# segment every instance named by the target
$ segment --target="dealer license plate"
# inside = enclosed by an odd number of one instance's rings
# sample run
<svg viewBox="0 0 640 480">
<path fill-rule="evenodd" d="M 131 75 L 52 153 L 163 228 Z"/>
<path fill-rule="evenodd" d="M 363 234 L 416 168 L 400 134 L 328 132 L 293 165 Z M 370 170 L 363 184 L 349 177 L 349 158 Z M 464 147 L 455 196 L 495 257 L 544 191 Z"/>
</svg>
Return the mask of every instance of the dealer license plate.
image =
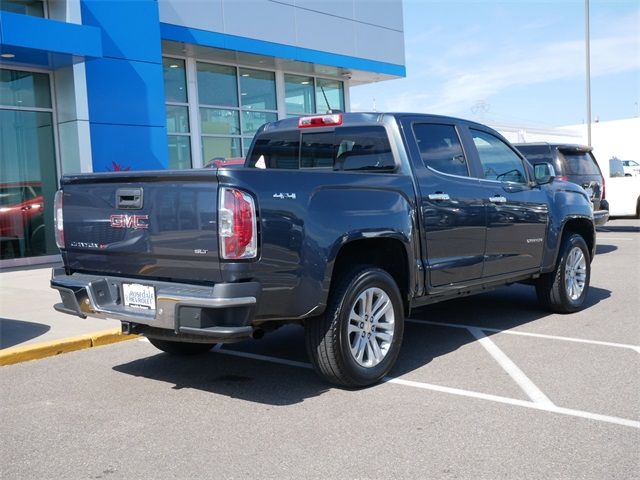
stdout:
<svg viewBox="0 0 640 480">
<path fill-rule="evenodd" d="M 122 283 L 123 290 L 124 304 L 127 307 L 141 309 L 152 310 L 156 310 L 155 291 L 154 286 L 148 286 L 137 284 Z"/>
</svg>

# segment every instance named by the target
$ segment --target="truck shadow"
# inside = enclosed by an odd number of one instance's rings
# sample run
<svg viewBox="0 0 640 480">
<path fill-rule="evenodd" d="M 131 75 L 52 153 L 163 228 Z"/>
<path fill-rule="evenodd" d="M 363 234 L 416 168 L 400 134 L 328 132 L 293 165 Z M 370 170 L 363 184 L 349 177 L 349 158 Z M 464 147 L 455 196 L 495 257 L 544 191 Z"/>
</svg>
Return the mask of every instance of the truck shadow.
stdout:
<svg viewBox="0 0 640 480">
<path fill-rule="evenodd" d="M 596 255 L 600 255 L 608 253 L 610 253 L 617 250 L 618 248 L 617 246 L 606 244 L 597 244 L 596 247 Z"/>
<path fill-rule="evenodd" d="M 0 318 L 0 349 L 8 348 L 40 336 L 49 331 L 51 327 L 49 325 L 12 319 Z"/>
<path fill-rule="evenodd" d="M 213 351 L 200 356 L 187 358 L 176 357 L 161 353 L 113 367 L 117 372 L 167 383 L 174 389 L 194 389 L 256 403 L 279 406 L 296 404 L 324 393 L 333 388 L 317 376 L 310 368 L 304 344 L 304 333 L 301 327 L 290 324 L 258 341 L 252 340 L 224 346 L 221 351 Z M 435 358 L 449 354 L 476 340 L 463 325 L 468 325 L 505 330 L 525 325 L 551 315 L 539 306 L 533 288 L 519 285 L 480 295 L 442 303 L 416 310 L 411 315 L 411 322 L 406 322 L 403 348 L 390 376 L 398 377 L 425 367 Z M 611 291 L 591 286 L 587 304 L 588 308 L 609 297 Z M 425 320 L 460 325 L 461 329 L 418 323 Z M 275 363 L 279 360 L 306 364 L 309 368 L 298 368 L 292 365 Z M 494 333 L 485 331 L 489 337 Z"/>
</svg>

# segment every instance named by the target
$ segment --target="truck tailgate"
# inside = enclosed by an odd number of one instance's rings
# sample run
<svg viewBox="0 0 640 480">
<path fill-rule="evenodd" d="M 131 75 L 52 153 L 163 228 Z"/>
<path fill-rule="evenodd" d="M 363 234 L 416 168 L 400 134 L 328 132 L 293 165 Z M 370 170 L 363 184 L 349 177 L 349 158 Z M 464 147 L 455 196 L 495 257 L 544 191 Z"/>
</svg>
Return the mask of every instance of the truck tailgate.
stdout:
<svg viewBox="0 0 640 480">
<path fill-rule="evenodd" d="M 218 282 L 221 278 L 219 262 L 217 228 L 217 198 L 218 184 L 215 170 L 183 172 L 156 172 L 83 175 L 63 178 L 64 225 L 66 266 L 75 271 L 97 272 L 119 276 L 190 282 Z"/>
</svg>

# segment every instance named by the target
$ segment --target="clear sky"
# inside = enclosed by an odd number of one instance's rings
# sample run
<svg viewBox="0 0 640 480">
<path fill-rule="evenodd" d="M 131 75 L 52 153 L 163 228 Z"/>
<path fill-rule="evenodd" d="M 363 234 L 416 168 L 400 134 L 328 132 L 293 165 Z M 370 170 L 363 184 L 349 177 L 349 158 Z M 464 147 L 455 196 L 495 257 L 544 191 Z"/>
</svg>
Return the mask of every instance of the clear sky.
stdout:
<svg viewBox="0 0 640 480">
<path fill-rule="evenodd" d="M 398 111 L 427 112 L 522 126 L 556 126 L 584 123 L 586 119 L 584 0 L 515 1 L 461 0 L 403 0 L 407 78 L 351 88 L 352 110 Z M 638 116 L 640 112 L 640 0 L 590 0 L 592 101 L 592 118 L 604 121 Z"/>
</svg>

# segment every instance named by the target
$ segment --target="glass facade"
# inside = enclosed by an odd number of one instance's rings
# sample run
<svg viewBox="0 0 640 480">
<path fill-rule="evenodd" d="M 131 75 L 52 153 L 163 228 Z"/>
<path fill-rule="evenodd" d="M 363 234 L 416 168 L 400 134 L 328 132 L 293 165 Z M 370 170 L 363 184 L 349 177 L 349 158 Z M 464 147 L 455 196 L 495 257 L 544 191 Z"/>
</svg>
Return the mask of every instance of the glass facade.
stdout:
<svg viewBox="0 0 640 480">
<path fill-rule="evenodd" d="M 45 6 L 43 0 L 2 0 L 0 3 L 0 11 L 6 11 L 12 13 L 22 14 L 40 17 L 45 17 Z"/>
<path fill-rule="evenodd" d="M 185 62 L 179 59 L 163 58 L 163 65 L 167 124 L 169 169 L 187 169 L 192 167 L 190 133 L 190 126 L 188 110 L 188 99 Z"/>
<path fill-rule="evenodd" d="M 53 217 L 53 199 L 57 186 L 57 179 L 52 102 L 49 75 L 44 73 L 0 69 L 0 260 L 46 255 L 58 253 L 55 243 L 52 221 Z"/>
<path fill-rule="evenodd" d="M 329 110 L 344 110 L 345 106 L 343 81 L 290 74 L 284 74 L 283 97 L 278 99 L 276 72 L 200 61 L 187 62 L 183 59 L 164 57 L 164 73 L 170 168 L 189 168 L 194 165 L 206 166 L 214 160 L 245 156 L 256 132 L 264 123 L 278 121 L 279 106 L 286 116 L 297 116 L 316 113 L 325 113 Z M 193 158 L 191 148 L 200 150 L 200 158 Z M 195 84 L 191 99 L 186 87 Z"/>
</svg>

